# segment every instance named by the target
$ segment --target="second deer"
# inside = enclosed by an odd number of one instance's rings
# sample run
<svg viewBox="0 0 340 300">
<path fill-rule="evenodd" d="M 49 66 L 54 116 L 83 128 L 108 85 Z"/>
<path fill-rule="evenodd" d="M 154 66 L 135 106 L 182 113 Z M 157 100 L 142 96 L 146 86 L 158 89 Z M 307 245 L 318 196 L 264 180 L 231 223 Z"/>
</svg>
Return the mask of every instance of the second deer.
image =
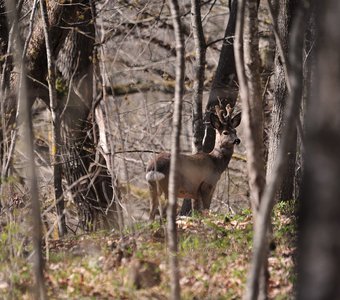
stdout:
<svg viewBox="0 0 340 300">
<path fill-rule="evenodd" d="M 180 154 L 178 160 L 178 167 L 175 175 L 177 184 L 176 196 L 179 198 L 193 198 L 193 209 L 197 211 L 204 209 L 209 209 L 214 191 L 217 183 L 221 175 L 226 169 L 234 151 L 234 145 L 240 143 L 240 139 L 237 137 L 236 128 L 240 123 L 241 119 L 241 112 L 232 117 L 232 109 L 228 104 L 226 108 L 217 105 L 215 108 L 216 113 L 210 114 L 210 122 L 212 126 L 216 131 L 215 148 L 209 153 L 198 153 L 191 155 Z M 157 155 L 148 163 L 146 177 L 148 183 L 151 196 L 150 203 L 150 220 L 154 220 L 159 204 L 159 196 L 163 193 L 168 200 L 168 189 L 170 165 L 170 153 L 163 152 Z"/>
</svg>

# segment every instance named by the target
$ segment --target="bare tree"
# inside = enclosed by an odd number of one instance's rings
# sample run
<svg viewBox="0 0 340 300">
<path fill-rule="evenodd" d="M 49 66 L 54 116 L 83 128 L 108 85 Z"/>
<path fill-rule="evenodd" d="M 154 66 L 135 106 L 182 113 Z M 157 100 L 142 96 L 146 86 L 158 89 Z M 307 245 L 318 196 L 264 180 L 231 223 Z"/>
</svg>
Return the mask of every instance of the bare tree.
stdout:
<svg viewBox="0 0 340 300">
<path fill-rule="evenodd" d="M 169 255 L 171 279 L 171 292 L 170 299 L 176 300 L 180 299 L 179 270 L 179 266 L 177 253 L 178 249 L 177 242 L 176 214 L 177 210 L 176 186 L 177 184 L 175 176 L 178 165 L 178 161 L 181 124 L 182 103 L 182 99 L 184 91 L 184 73 L 185 69 L 184 52 L 184 39 L 183 35 L 178 2 L 177 0 L 170 0 L 169 2 L 173 21 L 176 46 L 176 78 L 175 95 L 173 121 L 172 129 L 173 127 L 171 142 L 171 155 L 169 181 L 169 201 L 167 211 L 167 226 Z"/>
</svg>

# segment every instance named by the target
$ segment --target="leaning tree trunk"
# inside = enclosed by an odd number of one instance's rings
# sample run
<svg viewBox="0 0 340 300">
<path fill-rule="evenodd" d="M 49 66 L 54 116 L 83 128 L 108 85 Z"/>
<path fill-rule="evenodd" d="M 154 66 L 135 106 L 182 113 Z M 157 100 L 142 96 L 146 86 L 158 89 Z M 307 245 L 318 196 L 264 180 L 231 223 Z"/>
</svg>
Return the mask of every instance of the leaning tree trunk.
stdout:
<svg viewBox="0 0 340 300">
<path fill-rule="evenodd" d="M 238 94 L 238 88 L 237 77 L 234 54 L 234 41 L 236 21 L 237 5 L 238 0 L 232 0 L 230 7 L 229 18 L 225 33 L 222 47 L 217 68 L 212 84 L 207 105 L 206 104 L 204 120 L 206 124 L 204 140 L 203 141 L 203 152 L 209 152 L 214 148 L 215 138 L 215 131 L 209 123 L 211 110 L 219 103 L 219 99 L 222 100 L 225 105 L 229 103 L 232 107 L 235 105 Z"/>
</svg>

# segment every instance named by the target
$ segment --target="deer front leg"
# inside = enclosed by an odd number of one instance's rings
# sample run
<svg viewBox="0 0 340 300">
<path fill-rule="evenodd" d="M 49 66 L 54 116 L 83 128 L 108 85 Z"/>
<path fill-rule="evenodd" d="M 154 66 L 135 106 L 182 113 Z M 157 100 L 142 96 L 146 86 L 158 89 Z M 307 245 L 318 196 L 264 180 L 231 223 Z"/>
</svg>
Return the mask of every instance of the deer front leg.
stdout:
<svg viewBox="0 0 340 300">
<path fill-rule="evenodd" d="M 198 199 L 193 199 L 193 211 L 196 212 L 202 211 L 203 205 L 202 199 L 200 195 L 196 198 Z"/>
<path fill-rule="evenodd" d="M 215 186 L 211 184 L 204 182 L 203 182 L 200 187 L 200 192 L 202 200 L 203 208 L 204 209 L 209 210 L 210 208 L 211 203 L 213 194 L 215 189 Z"/>
<path fill-rule="evenodd" d="M 202 187 L 202 183 L 203 184 L 202 182 L 198 189 L 196 198 L 194 199 L 193 200 L 193 211 L 197 212 L 202 211 L 203 207 L 203 200 L 201 191 Z"/>
</svg>

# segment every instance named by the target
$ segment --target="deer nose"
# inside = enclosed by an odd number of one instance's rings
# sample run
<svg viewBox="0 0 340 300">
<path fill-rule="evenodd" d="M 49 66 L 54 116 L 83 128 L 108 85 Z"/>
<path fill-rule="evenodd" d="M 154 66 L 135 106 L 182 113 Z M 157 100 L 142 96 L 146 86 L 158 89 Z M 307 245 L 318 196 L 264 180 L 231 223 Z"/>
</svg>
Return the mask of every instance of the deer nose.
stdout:
<svg viewBox="0 0 340 300">
<path fill-rule="evenodd" d="M 233 143 L 234 144 L 238 145 L 239 143 L 240 145 L 240 141 L 241 142 L 239 138 L 236 138 Z"/>
</svg>

